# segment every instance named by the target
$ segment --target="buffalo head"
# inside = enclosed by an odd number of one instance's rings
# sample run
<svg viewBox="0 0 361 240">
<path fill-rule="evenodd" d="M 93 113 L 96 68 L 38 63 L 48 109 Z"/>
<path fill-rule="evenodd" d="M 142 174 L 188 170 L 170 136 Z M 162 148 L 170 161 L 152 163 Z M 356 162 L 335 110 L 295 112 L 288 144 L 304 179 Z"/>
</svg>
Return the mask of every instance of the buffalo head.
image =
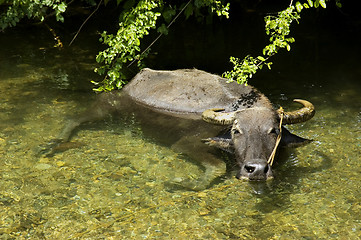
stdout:
<svg viewBox="0 0 361 240">
<path fill-rule="evenodd" d="M 314 106 L 309 101 L 299 100 L 293 100 L 302 104 L 304 107 L 293 112 L 284 112 L 280 109 L 276 111 L 270 108 L 260 107 L 248 108 L 226 113 L 221 111 L 225 109 L 210 109 L 203 112 L 202 116 L 203 120 L 214 124 L 231 125 L 230 131 L 228 133 L 228 137 L 220 137 L 207 139 L 206 142 L 211 145 L 227 150 L 231 150 L 235 155 L 236 161 L 240 168 L 236 178 L 243 178 L 251 180 L 265 180 L 273 177 L 270 158 L 278 144 L 276 140 L 282 139 L 281 143 L 285 145 L 289 142 L 291 143 L 300 142 L 306 140 L 290 133 L 280 125 L 284 124 L 291 124 L 303 122 L 313 118 L 315 111 Z M 282 117 L 282 124 L 280 123 Z"/>
</svg>

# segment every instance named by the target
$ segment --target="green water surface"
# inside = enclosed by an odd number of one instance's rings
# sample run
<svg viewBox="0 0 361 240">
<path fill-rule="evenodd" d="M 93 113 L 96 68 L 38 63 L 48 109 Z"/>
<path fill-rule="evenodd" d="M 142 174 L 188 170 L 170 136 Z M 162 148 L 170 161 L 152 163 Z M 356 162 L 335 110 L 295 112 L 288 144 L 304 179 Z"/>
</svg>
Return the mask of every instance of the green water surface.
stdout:
<svg viewBox="0 0 361 240">
<path fill-rule="evenodd" d="M 252 82 L 271 99 L 274 104 L 291 110 L 298 107 L 292 103 L 292 98 L 304 98 L 314 103 L 317 112 L 314 118 L 306 123 L 288 127 L 292 132 L 315 141 L 306 146 L 282 152 L 280 157 L 284 162 L 275 166 L 276 179 L 266 183 L 254 184 L 231 177 L 215 184 L 205 191 L 195 192 L 169 187 L 166 182 L 174 178 L 191 177 L 198 178 L 204 171 L 178 153 L 147 139 L 135 119 L 130 114 L 124 124 L 108 120 L 86 126 L 73 137 L 73 147 L 52 157 L 37 156 L 39 147 L 57 136 L 63 125 L 65 119 L 86 108 L 94 97 L 88 80 L 100 80 L 93 74 L 95 50 L 90 44 L 78 44 L 69 49 L 59 50 L 52 47 L 54 42 L 45 30 L 36 28 L 25 36 L 23 30 L 9 31 L 0 35 L 0 184 L 0 239 L 354 239 L 361 238 L 361 163 L 360 159 L 361 125 L 360 83 L 361 73 L 357 58 L 360 52 L 360 46 L 355 40 L 353 47 L 342 45 L 335 58 L 305 59 L 298 50 L 284 57 L 273 71 L 263 72 L 261 76 L 268 79 L 265 83 Z M 330 43 L 322 46 L 327 50 L 338 48 Z"/>
</svg>

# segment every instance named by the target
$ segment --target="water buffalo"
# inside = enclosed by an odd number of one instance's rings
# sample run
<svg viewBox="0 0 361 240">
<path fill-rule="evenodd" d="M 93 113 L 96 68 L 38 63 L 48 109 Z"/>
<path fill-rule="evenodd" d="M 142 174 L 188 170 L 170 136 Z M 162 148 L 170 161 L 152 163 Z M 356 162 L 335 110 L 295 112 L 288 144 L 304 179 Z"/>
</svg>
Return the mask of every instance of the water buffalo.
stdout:
<svg viewBox="0 0 361 240">
<path fill-rule="evenodd" d="M 110 114 L 132 112 L 140 119 L 145 126 L 144 131 L 150 127 L 158 129 L 152 133 L 158 139 L 172 146 L 172 148 L 186 155 L 205 167 L 205 174 L 195 181 L 182 180 L 181 185 L 194 189 L 201 189 L 207 187 L 213 180 L 226 172 L 226 164 L 212 152 L 217 148 L 233 153 L 239 169 L 236 177 L 252 180 L 266 180 L 273 177 L 270 160 L 270 156 L 273 155 L 278 143 L 282 146 L 293 145 L 309 141 L 292 134 L 280 124 L 282 117 L 282 124 L 292 124 L 306 121 L 312 118 L 315 112 L 314 107 L 310 102 L 303 100 L 294 100 L 303 105 L 302 109 L 292 112 L 285 112 L 273 109 L 272 105 L 266 96 L 250 85 L 240 85 L 234 82 L 228 83 L 225 78 L 196 69 L 186 69 L 170 71 L 159 71 L 146 68 L 139 73 L 120 91 L 114 91 L 100 94 L 94 104 L 85 112 L 68 123 L 60 135 L 57 144 L 69 141 L 73 131 L 76 127 L 85 122 L 101 119 Z"/>
</svg>

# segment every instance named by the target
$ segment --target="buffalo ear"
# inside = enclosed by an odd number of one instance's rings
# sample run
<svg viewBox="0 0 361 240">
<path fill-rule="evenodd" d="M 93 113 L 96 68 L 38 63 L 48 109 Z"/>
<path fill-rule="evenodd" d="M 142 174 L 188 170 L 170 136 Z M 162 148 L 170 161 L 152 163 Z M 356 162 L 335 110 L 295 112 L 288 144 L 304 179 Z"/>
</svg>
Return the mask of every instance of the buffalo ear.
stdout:
<svg viewBox="0 0 361 240">
<path fill-rule="evenodd" d="M 291 133 L 284 127 L 282 127 L 282 132 L 281 145 L 287 147 L 297 147 L 305 145 L 313 141 L 313 140 L 306 139 L 298 136 Z"/>
<path fill-rule="evenodd" d="M 214 137 L 212 138 L 202 139 L 202 142 L 208 145 L 221 149 L 230 153 L 233 153 L 234 151 L 233 143 L 232 139 L 228 138 Z"/>
</svg>

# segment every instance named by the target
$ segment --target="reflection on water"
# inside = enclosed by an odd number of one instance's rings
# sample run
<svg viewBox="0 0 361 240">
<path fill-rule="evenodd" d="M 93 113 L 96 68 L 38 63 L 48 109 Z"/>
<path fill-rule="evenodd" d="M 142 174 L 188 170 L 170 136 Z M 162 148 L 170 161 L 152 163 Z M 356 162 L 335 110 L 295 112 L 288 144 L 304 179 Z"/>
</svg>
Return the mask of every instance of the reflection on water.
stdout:
<svg viewBox="0 0 361 240">
<path fill-rule="evenodd" d="M 292 57 L 298 68 L 284 60 L 273 71 L 262 73 L 255 83 L 277 105 L 281 105 L 286 109 L 296 108 L 290 100 L 297 97 L 308 99 L 315 104 L 318 113 L 312 120 L 303 124 L 290 126 L 290 130 L 298 135 L 315 140 L 305 147 L 280 152 L 279 163 L 275 167 L 276 176 L 274 180 L 263 183 L 249 183 L 230 177 L 201 192 L 192 192 L 171 188 L 166 183 L 171 179 L 189 176 L 197 178 L 203 171 L 179 154 L 146 138 L 136 119 L 128 115 L 124 123 L 109 121 L 87 125 L 73 137 L 74 147 L 48 158 L 35 156 L 39 146 L 54 138 L 59 132 L 65 119 L 86 107 L 92 95 L 83 84 L 95 76 L 91 74 L 95 52 L 90 46 L 72 47 L 72 53 L 51 48 L 53 43 L 45 35 L 35 39 L 22 39 L 24 33 L 11 32 L 0 36 L 0 44 L 12 47 L 0 49 L 0 129 L 0 237 L 6 239 L 30 238 L 35 239 L 64 239 L 85 238 L 89 239 L 152 238 L 179 239 L 190 238 L 205 239 L 250 238 L 267 239 L 311 239 L 320 238 L 353 239 L 361 237 L 360 175 L 361 171 L 360 150 L 361 131 L 360 82 L 361 72 L 356 66 L 358 54 L 346 53 L 347 60 L 338 62 L 325 58 L 312 62 L 319 67 L 308 68 L 308 62 Z M 257 82 L 262 77 L 271 82 Z M 344 52 L 349 51 L 350 46 L 345 46 Z M 298 82 L 297 86 L 290 79 Z"/>
</svg>

